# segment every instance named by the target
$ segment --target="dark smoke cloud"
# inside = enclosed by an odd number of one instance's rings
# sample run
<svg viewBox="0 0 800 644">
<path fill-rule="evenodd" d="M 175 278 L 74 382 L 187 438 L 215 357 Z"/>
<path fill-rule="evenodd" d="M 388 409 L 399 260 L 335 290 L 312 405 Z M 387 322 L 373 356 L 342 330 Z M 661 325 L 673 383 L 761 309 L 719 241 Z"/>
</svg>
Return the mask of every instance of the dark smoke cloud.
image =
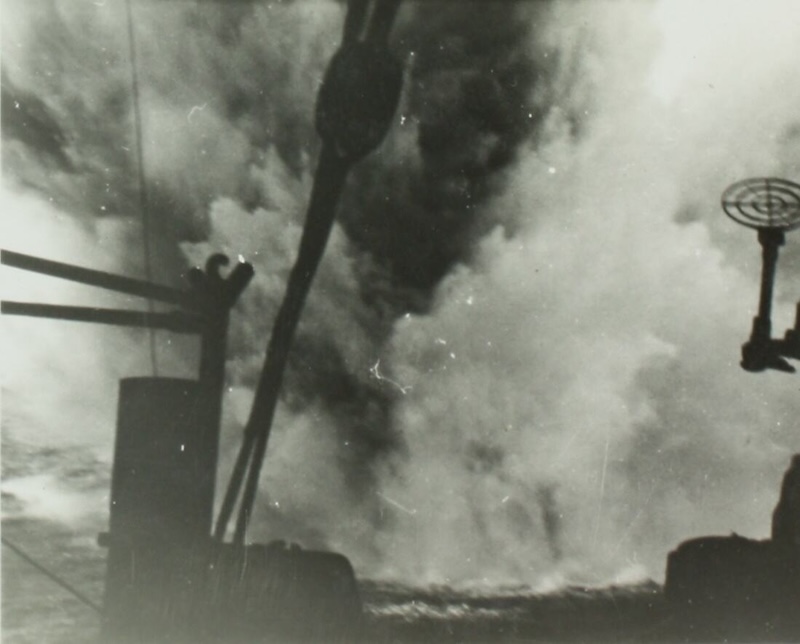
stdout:
<svg viewBox="0 0 800 644">
<path fill-rule="evenodd" d="M 274 144 L 298 171 L 314 137 L 310 117 L 318 75 L 335 45 L 335 29 L 323 25 L 340 14 L 334 5 L 284 4 L 268 8 L 245 4 L 226 7 L 212 3 L 190 6 L 179 3 L 134 3 L 133 9 L 144 134 L 143 149 L 149 196 L 149 212 L 161 279 L 169 279 L 181 264 L 177 241 L 204 239 L 208 234 L 208 206 L 219 195 L 233 196 L 252 207 L 258 204 L 260 196 L 249 169 L 262 163 L 265 151 Z M 19 102 L 23 111 L 46 105 L 51 119 L 60 129 L 61 154 L 73 159 L 76 169 L 67 176 L 42 177 L 38 158 L 15 157 L 13 147 L 6 155 L 7 173 L 38 188 L 78 217 L 109 216 L 139 219 L 132 107 L 131 75 L 124 7 L 40 1 L 26 9 L 12 8 L 10 24 L 17 13 L 25 14 L 15 33 L 9 25 L 4 62 L 4 81 L 35 100 Z M 297 36 L 308 48 L 297 52 Z M 12 47 L 20 41 L 34 46 Z"/>
<path fill-rule="evenodd" d="M 372 254 L 389 283 L 367 284 L 367 288 L 386 287 L 370 296 L 381 298 L 394 310 L 426 310 L 432 289 L 456 263 L 468 261 L 477 239 L 498 223 L 502 215 L 484 207 L 489 199 L 503 188 L 504 172 L 514 161 L 521 143 L 535 133 L 552 98 L 553 66 L 534 48 L 534 33 L 547 14 L 548 6 L 543 3 L 506 4 L 473 2 L 469 3 L 412 4 L 395 32 L 395 48 L 409 63 L 404 104 L 400 107 L 400 123 L 374 161 L 356 170 L 359 188 L 347 194 L 342 210 L 342 223 L 355 243 Z"/>
<path fill-rule="evenodd" d="M 35 95 L 18 91 L 3 73 L 1 102 L 2 118 L 1 123 L 4 139 L 20 142 L 33 153 L 39 155 L 43 163 L 64 172 L 72 170 L 72 165 L 65 151 L 67 141 L 64 132 L 44 102 Z M 11 168 L 19 164 L 11 162 Z"/>
</svg>

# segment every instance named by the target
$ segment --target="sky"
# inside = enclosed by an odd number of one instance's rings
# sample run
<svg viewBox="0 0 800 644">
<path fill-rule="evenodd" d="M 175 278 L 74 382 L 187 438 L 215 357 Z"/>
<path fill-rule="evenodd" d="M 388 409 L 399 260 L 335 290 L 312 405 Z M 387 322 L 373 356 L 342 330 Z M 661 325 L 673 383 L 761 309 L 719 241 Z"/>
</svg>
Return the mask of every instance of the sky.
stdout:
<svg viewBox="0 0 800 644">
<path fill-rule="evenodd" d="M 404 93 L 391 131 L 382 147 L 353 170 L 294 345 L 266 461 L 250 540 L 281 538 L 347 553 L 361 576 L 450 584 L 526 584 L 536 589 L 663 578 L 666 553 L 687 537 L 731 533 L 766 539 L 783 472 L 800 446 L 798 376 L 744 373 L 737 363 L 757 305 L 760 253 L 755 234 L 724 217 L 718 199 L 729 183 L 755 175 L 797 180 L 800 168 L 799 8 L 794 1 L 555 1 L 508 3 L 404 2 L 389 47 L 406 63 Z M 320 144 L 313 129 L 313 102 L 326 65 L 339 43 L 345 5 L 329 0 L 268 2 L 134 1 L 129 24 L 123 0 L 4 0 L 2 7 L 2 248 L 177 285 L 186 269 L 218 251 L 253 262 L 257 273 L 231 317 L 219 481 L 224 485 L 237 450 L 270 330 L 296 250 Z M 5 317 L 3 321 L 3 490 L 19 501 L 6 511 L 84 528 L 105 522 L 118 379 L 154 373 L 193 378 L 198 363 L 196 342 L 159 332 L 153 365 L 147 333 Z M 144 302 L 3 268 L 3 298 L 139 308 Z M 799 293 L 800 251 L 790 233 L 780 261 L 773 328 L 777 335 L 792 325 Z M 129 25 L 134 35 L 148 226 L 142 224 L 134 122 Z M 145 263 L 145 227 L 153 261 Z"/>
</svg>

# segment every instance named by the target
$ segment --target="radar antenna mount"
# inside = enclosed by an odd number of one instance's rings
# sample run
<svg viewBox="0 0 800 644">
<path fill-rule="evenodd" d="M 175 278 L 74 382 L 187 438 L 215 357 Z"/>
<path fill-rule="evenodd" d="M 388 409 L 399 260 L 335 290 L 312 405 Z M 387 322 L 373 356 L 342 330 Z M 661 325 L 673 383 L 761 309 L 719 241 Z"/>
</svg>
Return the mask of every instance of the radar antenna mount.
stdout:
<svg viewBox="0 0 800 644">
<path fill-rule="evenodd" d="M 800 359 L 800 301 L 797 306 L 797 314 L 794 328 L 787 331 L 783 339 L 772 339 L 771 334 L 771 311 L 775 278 L 780 246 L 785 244 L 785 233 L 800 227 L 800 185 L 783 179 L 773 178 L 751 178 L 734 183 L 723 192 L 721 203 L 724 212 L 737 223 L 757 230 L 759 242 L 762 248 L 762 268 L 760 298 L 758 312 L 754 319 L 750 338 L 742 347 L 741 365 L 746 371 L 757 372 L 773 369 L 793 374 L 796 370 L 785 358 Z"/>
</svg>

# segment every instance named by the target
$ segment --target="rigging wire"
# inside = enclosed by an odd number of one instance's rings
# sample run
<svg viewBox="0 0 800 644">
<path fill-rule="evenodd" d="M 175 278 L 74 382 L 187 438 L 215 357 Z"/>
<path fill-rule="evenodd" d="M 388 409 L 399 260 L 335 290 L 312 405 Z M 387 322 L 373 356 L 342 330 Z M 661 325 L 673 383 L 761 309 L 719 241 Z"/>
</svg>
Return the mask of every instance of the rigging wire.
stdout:
<svg viewBox="0 0 800 644">
<path fill-rule="evenodd" d="M 234 536 L 234 543 L 243 543 L 255 498 L 260 470 L 266 447 L 266 436 L 259 436 L 260 424 L 266 424 L 268 435 L 277 404 L 277 396 L 282 380 L 282 374 L 299 316 L 319 260 L 327 242 L 328 232 L 318 230 L 312 235 L 306 222 L 296 263 L 291 271 L 284 298 L 275 320 L 267 349 L 266 364 L 260 377 L 250 416 L 218 516 L 213 535 L 216 541 L 222 542 L 244 484 Z M 334 185 L 344 181 L 347 172 L 332 183 L 325 192 L 320 189 L 324 178 L 331 184 L 330 173 L 340 174 L 342 164 L 337 164 L 323 146 L 312 190 L 308 214 L 322 207 L 336 205 L 340 188 Z M 349 0 L 343 26 L 342 44 L 353 44 L 361 35 L 368 17 L 370 0 Z M 325 217 L 316 216 L 317 229 Z M 283 342 L 276 342 L 279 335 Z"/>
<path fill-rule="evenodd" d="M 389 33 L 401 0 L 375 0 L 367 19 L 368 0 L 350 0 L 343 30 L 342 47 L 334 57 L 318 96 L 317 127 L 323 143 L 296 261 L 291 271 L 282 303 L 274 321 L 265 359 L 242 444 L 218 518 L 214 534 L 216 540 L 222 541 L 243 482 L 244 486 L 233 538 L 234 545 L 242 546 L 253 508 L 261 470 L 293 337 L 309 290 L 326 245 L 335 218 L 337 204 L 351 165 L 379 145 L 388 130 L 402 88 L 402 66 L 394 63 L 386 50 Z M 374 99 L 363 136 L 337 138 L 361 119 L 364 114 L 341 108 L 347 91 L 354 93 L 353 100 L 369 101 L 368 94 Z M 384 51 L 386 59 L 377 54 L 383 66 L 380 79 L 374 78 L 381 66 L 367 65 L 363 52 L 368 51 L 375 58 L 376 52 Z M 343 66 L 355 66 L 345 74 Z M 351 88 L 352 84 L 364 86 L 359 90 Z M 359 34 L 364 42 L 358 45 Z"/>
<path fill-rule="evenodd" d="M 125 0 L 126 16 L 127 25 L 133 106 L 139 204 L 142 223 L 143 255 L 146 279 L 151 283 L 153 278 L 151 241 L 151 226 L 149 210 L 149 201 L 144 169 L 142 125 L 137 57 L 131 0 Z M 153 375 L 158 377 L 158 366 L 156 344 L 156 330 L 149 326 L 149 333 L 150 357 Z M 152 299 L 147 298 L 148 312 L 152 314 L 154 310 Z"/>
<path fill-rule="evenodd" d="M 10 549 L 21 558 L 52 581 L 70 593 L 84 604 L 98 612 L 102 612 L 102 608 L 84 594 L 62 578 L 48 569 L 33 558 L 16 545 L 11 542 L 5 537 L 1 537 L 2 543 Z"/>
<path fill-rule="evenodd" d="M 319 230 L 312 236 L 309 230 L 310 214 L 321 207 L 335 206 L 340 188 L 334 185 L 344 181 L 346 173 L 333 182 L 333 190 L 320 191 L 323 178 L 332 181 L 326 175 L 341 168 L 342 164 L 330 164 L 333 159 L 324 145 L 315 178 L 300 246 L 295 264 L 291 272 L 284 297 L 275 320 L 267 348 L 266 363 L 258 382 L 256 394 L 240 448 L 219 513 L 213 535 L 216 541 L 222 542 L 241 491 L 242 495 L 234 533 L 234 544 L 243 544 L 253 506 L 266 445 L 266 437 L 258 434 L 264 431 L 258 426 L 265 423 L 268 435 L 276 407 L 278 394 L 294 331 L 319 260 L 327 242 L 329 231 Z M 349 44 L 355 42 L 363 30 L 369 8 L 369 0 L 349 0 L 344 21 L 342 43 Z M 316 216 L 315 220 L 317 229 L 326 217 Z M 324 199 L 319 198 L 323 192 L 328 193 Z M 280 334 L 283 342 L 276 341 Z"/>
</svg>

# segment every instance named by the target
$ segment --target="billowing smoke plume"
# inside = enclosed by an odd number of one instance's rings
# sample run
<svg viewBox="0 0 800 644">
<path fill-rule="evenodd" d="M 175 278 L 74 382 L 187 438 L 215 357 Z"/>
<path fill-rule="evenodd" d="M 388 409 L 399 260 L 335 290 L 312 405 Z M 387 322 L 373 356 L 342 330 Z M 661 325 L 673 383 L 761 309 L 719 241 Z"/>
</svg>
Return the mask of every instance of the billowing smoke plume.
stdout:
<svg viewBox="0 0 800 644">
<path fill-rule="evenodd" d="M 409 3 L 400 14 L 391 47 L 408 62 L 405 94 L 390 138 L 351 177 L 329 247 L 301 323 L 268 456 L 252 539 L 285 538 L 338 549 L 352 557 L 360 573 L 456 583 L 472 581 L 554 583 L 661 575 L 665 552 L 682 538 L 707 531 L 764 536 L 783 465 L 797 448 L 797 385 L 789 376 L 743 374 L 735 363 L 756 299 L 758 251 L 752 235 L 722 219 L 716 201 L 726 184 L 751 174 L 793 177 L 800 162 L 795 38 L 799 11 L 791 4 L 761 3 L 754 18 L 743 4 L 652 4 L 606 3 Z M 299 240 L 318 144 L 313 128 L 313 101 L 326 64 L 338 44 L 345 5 L 328 0 L 278 3 L 133 3 L 148 206 L 157 280 L 166 282 L 218 251 L 253 261 L 258 273 L 235 312 L 231 331 L 220 484 L 224 484 L 249 408 L 266 341 Z M 3 7 L 4 247 L 135 275 L 145 274 L 124 3 L 50 2 Z M 13 332 L 5 381 L 4 461 L 38 444 L 68 450 L 81 444 L 108 461 L 117 378 L 149 371 L 146 335 L 56 323 L 3 321 Z M 16 275 L 14 298 L 138 304 Z M 197 362 L 193 342 L 158 334 L 159 372 L 191 375 Z M 28 493 L 37 480 L 33 465 L 24 471 L 6 466 L 6 490 L 25 501 L 19 512 L 41 517 L 48 503 Z M 790 325 L 797 290 L 788 279 L 780 283 L 775 329 Z M 791 236 L 781 264 L 782 276 L 799 274 Z M 764 41 L 747 36 L 753 19 L 764 20 Z M 94 464 L 98 487 L 107 485 L 107 464 Z"/>
<path fill-rule="evenodd" d="M 579 136 L 562 110 L 577 112 L 570 96 L 549 114 L 535 145 L 523 155 L 508 189 L 491 207 L 513 214 L 515 229 L 499 226 L 482 240 L 472 262 L 453 271 L 439 287 L 432 314 L 399 321 L 392 342 L 391 374 L 408 392 L 394 414 L 408 447 L 385 480 L 384 493 L 402 508 L 384 543 L 400 565 L 393 570 L 420 578 L 535 580 L 541 584 L 661 575 L 665 551 L 689 535 L 735 531 L 765 537 L 781 470 L 797 446 L 797 384 L 773 374 L 753 378 L 737 368 L 737 346 L 745 339 L 756 300 L 759 251 L 753 235 L 721 218 L 717 195 L 736 177 L 756 175 L 796 176 L 797 147 L 790 139 L 798 97 L 791 29 L 733 55 L 752 28 L 746 6 L 733 7 L 713 32 L 685 25 L 695 9 L 667 2 L 661 7 L 614 2 L 559 5 L 550 34 L 564 59 L 576 59 L 578 83 L 572 90 L 583 109 Z M 780 306 L 780 331 L 792 322 L 793 306 Z M 796 280 L 798 271 L 790 256 L 781 269 Z M 775 95 L 767 108 L 762 100 L 768 86 Z"/>
</svg>

